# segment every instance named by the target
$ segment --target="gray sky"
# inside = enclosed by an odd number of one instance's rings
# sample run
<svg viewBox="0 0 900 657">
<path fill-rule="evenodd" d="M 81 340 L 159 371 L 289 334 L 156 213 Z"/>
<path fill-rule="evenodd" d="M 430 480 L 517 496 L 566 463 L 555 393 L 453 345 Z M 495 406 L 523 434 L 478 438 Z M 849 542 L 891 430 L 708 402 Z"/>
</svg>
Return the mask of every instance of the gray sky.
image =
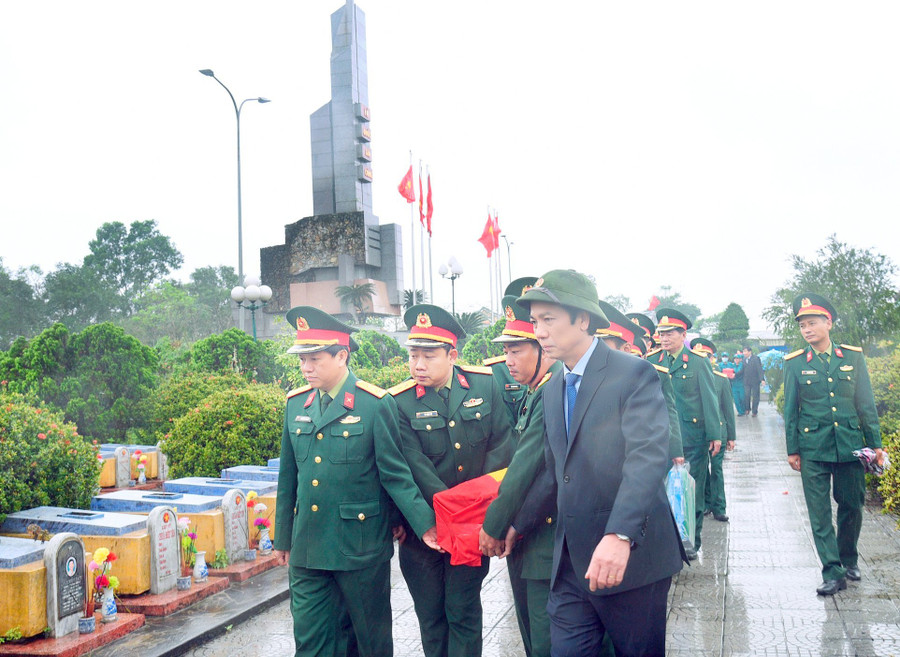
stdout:
<svg viewBox="0 0 900 657">
<path fill-rule="evenodd" d="M 601 296 L 626 294 L 638 311 L 666 284 L 710 315 L 734 301 L 745 307 L 753 329 L 767 328 L 759 316 L 773 291 L 790 276 L 790 254 L 811 257 L 832 233 L 858 247 L 873 247 L 900 264 L 900 84 L 900 6 L 892 2 L 640 3 L 359 0 L 367 20 L 375 211 L 383 223 L 399 222 L 409 243 L 409 208 L 395 189 L 409 163 L 409 151 L 430 165 L 435 195 L 434 267 L 454 254 L 466 270 L 457 283 L 457 310 L 487 305 L 487 260 L 478 242 L 489 205 L 498 208 L 501 226 L 511 239 L 513 277 L 569 266 L 595 276 Z M 181 279 L 200 266 L 237 263 L 235 116 L 226 92 L 197 69 L 212 68 L 238 99 L 266 95 L 272 104 L 245 104 L 241 119 L 245 272 L 258 272 L 259 248 L 284 243 L 284 226 L 312 213 L 308 115 L 329 100 L 330 15 L 342 0 L 248 2 L 47 2 L 0 3 L 0 219 L 4 228 L 0 254 L 7 269 L 37 264 L 47 272 L 61 262 L 79 263 L 102 222 L 154 219 L 186 257 Z M 435 274 L 435 302 L 449 305 L 450 285 Z"/>
</svg>

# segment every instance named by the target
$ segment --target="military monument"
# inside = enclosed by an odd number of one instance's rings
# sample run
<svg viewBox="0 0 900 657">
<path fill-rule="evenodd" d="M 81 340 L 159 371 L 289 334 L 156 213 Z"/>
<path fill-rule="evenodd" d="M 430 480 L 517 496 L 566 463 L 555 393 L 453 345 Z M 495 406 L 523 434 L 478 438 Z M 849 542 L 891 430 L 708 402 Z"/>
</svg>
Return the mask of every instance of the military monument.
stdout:
<svg viewBox="0 0 900 657">
<path fill-rule="evenodd" d="M 400 310 L 403 281 L 401 228 L 396 224 L 381 225 L 372 210 L 372 162 L 370 117 L 367 76 L 365 14 L 350 0 L 331 16 L 332 45 L 331 64 L 331 100 L 310 115 L 314 215 L 285 226 L 285 244 L 261 249 L 261 277 L 274 291 L 266 313 L 281 313 L 296 305 L 311 305 L 333 314 L 353 312 L 334 295 L 337 286 L 370 283 L 376 288 L 367 313 L 398 315 Z"/>
</svg>

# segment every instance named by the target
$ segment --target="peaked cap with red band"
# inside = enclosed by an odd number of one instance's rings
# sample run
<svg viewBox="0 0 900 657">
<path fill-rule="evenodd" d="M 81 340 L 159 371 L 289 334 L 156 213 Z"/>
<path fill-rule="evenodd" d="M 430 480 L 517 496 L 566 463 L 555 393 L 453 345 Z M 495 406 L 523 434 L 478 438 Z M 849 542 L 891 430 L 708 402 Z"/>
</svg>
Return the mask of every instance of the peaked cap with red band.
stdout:
<svg viewBox="0 0 900 657">
<path fill-rule="evenodd" d="M 795 320 L 799 321 L 803 317 L 821 315 L 833 321 L 837 319 L 837 313 L 832 304 L 823 296 L 812 293 L 804 293 L 796 297 L 793 302 L 793 309 Z"/>
<path fill-rule="evenodd" d="M 495 343 L 510 343 L 530 341 L 536 341 L 534 327 L 530 319 L 530 313 L 516 301 L 519 294 L 503 296 L 502 303 L 505 312 L 506 322 L 504 328 L 500 335 L 491 340 Z"/>
<path fill-rule="evenodd" d="M 675 309 L 658 307 L 656 313 L 658 321 L 657 330 L 659 332 L 672 331 L 670 330 L 681 329 L 686 331 L 692 327 L 692 322 L 688 317 L 681 312 Z"/>
<path fill-rule="evenodd" d="M 294 344 L 286 353 L 304 354 L 318 352 L 333 346 L 340 346 L 347 347 L 351 352 L 356 350 L 358 346 L 350 336 L 356 329 L 346 325 L 327 313 L 317 308 L 309 306 L 299 306 L 293 308 L 285 314 L 287 323 L 297 331 Z"/>
<path fill-rule="evenodd" d="M 409 308 L 404 315 L 404 321 L 411 332 L 404 346 L 432 348 L 447 344 L 456 349 L 458 340 L 466 335 L 459 323 L 451 314 L 441 307 L 430 304 L 418 304 Z"/>
<path fill-rule="evenodd" d="M 610 325 L 604 328 L 598 328 L 594 334 L 601 338 L 608 337 L 613 337 L 618 338 L 629 344 L 641 349 L 644 347 L 642 336 L 645 333 L 639 325 L 634 323 L 620 311 L 607 302 L 601 300 L 597 302 L 609 321 Z"/>
<path fill-rule="evenodd" d="M 705 352 L 713 356 L 716 352 L 716 347 L 712 342 L 704 338 L 698 337 L 691 341 L 690 346 L 692 350 Z"/>
</svg>

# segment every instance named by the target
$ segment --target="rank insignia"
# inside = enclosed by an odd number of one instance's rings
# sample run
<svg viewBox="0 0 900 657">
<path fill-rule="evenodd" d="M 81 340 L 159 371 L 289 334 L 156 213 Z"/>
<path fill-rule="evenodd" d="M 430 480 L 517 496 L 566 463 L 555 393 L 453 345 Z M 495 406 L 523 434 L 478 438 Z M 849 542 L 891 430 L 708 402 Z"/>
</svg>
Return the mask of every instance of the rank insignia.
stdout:
<svg viewBox="0 0 900 657">
<path fill-rule="evenodd" d="M 835 347 L 834 350 L 835 355 L 839 357 L 839 358 L 843 358 L 843 354 L 841 350 L 839 348 Z"/>
<path fill-rule="evenodd" d="M 466 408 L 469 408 L 481 405 L 484 402 L 483 398 L 471 398 L 473 399 L 465 400 L 462 405 Z"/>
<path fill-rule="evenodd" d="M 464 389 L 469 389 L 469 385 L 467 380 L 463 374 L 461 373 L 457 373 L 457 377 L 460 384 Z"/>
<path fill-rule="evenodd" d="M 684 363 L 687 363 L 689 360 L 687 353 L 683 353 L 683 356 L 682 356 Z"/>
<path fill-rule="evenodd" d="M 807 363 L 811 362 L 813 354 L 812 355 L 812 351 L 808 351 L 807 353 L 806 360 Z"/>
<path fill-rule="evenodd" d="M 420 385 L 416 385 L 416 395 L 417 399 L 420 399 L 426 394 L 426 390 L 424 386 Z"/>
<path fill-rule="evenodd" d="M 306 400 L 304 404 L 304 408 L 307 408 L 311 406 L 316 396 L 316 390 L 312 390 L 314 391 L 311 391 Z"/>
<path fill-rule="evenodd" d="M 343 403 L 343 406 L 348 410 L 352 410 L 354 406 L 355 399 L 353 394 L 349 392 L 345 392 Z"/>
</svg>

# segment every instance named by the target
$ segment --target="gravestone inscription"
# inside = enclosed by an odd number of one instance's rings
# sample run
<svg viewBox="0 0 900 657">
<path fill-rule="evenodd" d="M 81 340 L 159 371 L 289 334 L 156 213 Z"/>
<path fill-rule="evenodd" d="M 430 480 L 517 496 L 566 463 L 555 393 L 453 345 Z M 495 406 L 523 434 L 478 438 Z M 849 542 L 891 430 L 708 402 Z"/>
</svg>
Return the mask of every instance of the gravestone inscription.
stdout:
<svg viewBox="0 0 900 657">
<path fill-rule="evenodd" d="M 177 528 L 177 515 L 171 507 L 162 506 L 152 509 L 148 517 L 148 531 L 150 538 L 151 560 L 151 569 L 150 590 L 151 594 L 161 594 L 176 587 L 176 580 L 180 573 L 179 554 L 179 540 Z"/>
<path fill-rule="evenodd" d="M 83 614 L 86 593 L 86 583 L 84 545 L 80 537 L 73 533 L 65 532 L 55 535 L 47 545 L 44 554 L 44 560 L 47 582 L 46 616 L 50 635 L 56 639 L 78 630 L 78 620 Z"/>
<path fill-rule="evenodd" d="M 246 502 L 246 498 L 242 491 L 235 489 L 231 489 L 223 496 L 222 507 L 224 521 L 225 547 L 230 564 L 244 559 L 244 552 L 248 547 L 248 520 Z"/>
</svg>

